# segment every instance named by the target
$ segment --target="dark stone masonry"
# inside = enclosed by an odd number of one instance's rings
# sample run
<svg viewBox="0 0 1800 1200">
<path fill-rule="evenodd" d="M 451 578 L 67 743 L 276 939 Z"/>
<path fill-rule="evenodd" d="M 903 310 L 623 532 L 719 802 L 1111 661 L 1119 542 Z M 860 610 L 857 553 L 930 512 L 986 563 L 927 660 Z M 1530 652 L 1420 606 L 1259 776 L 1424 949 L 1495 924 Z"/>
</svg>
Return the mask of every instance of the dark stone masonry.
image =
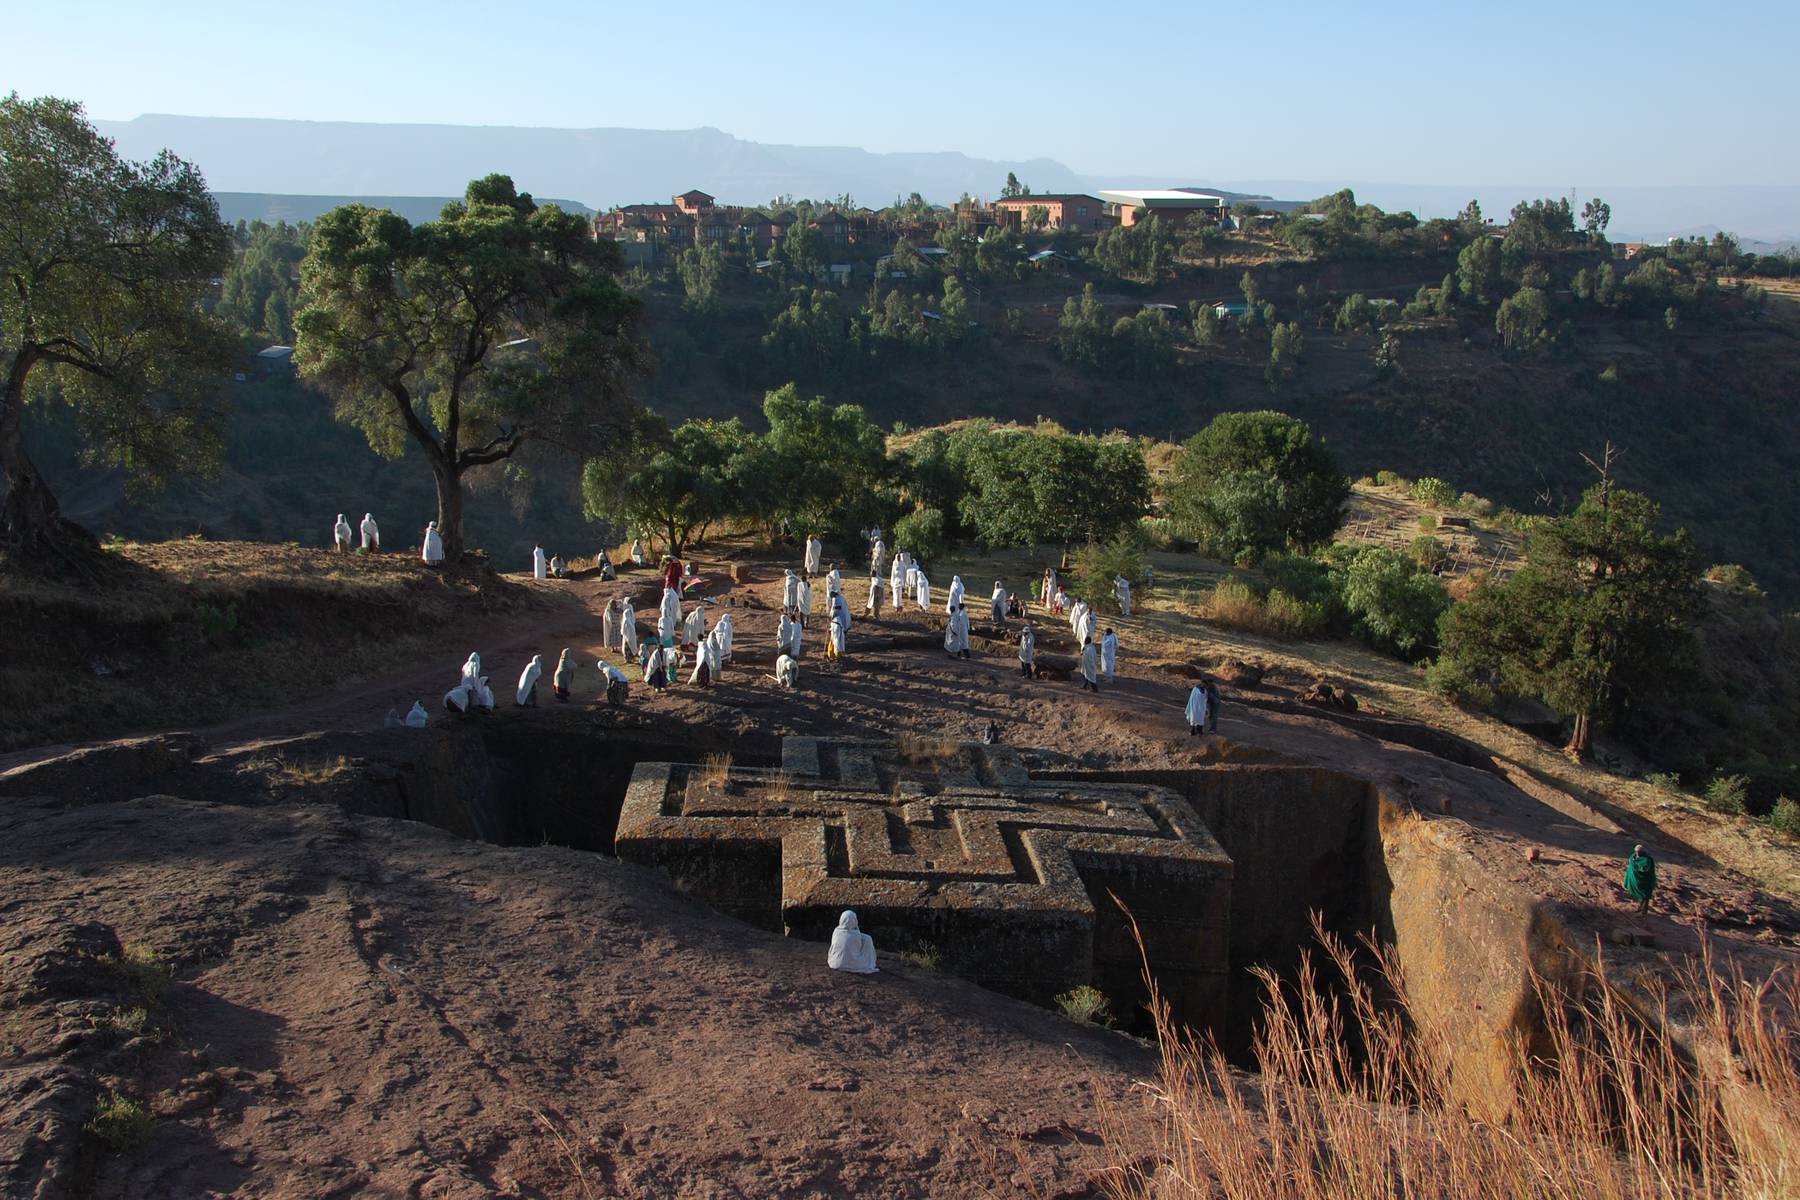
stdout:
<svg viewBox="0 0 1800 1200">
<path fill-rule="evenodd" d="M 1179 792 L 1147 783 L 1035 780 L 1011 748 L 913 739 L 887 743 L 788 738 L 780 771 L 640 762 L 625 797 L 615 845 L 620 858 L 664 867 L 677 885 L 733 916 L 791 936 L 826 941 L 843 908 L 853 908 L 881 949 L 935 955 L 942 969 L 1014 996 L 1045 1004 L 1077 985 L 1093 984 L 1130 1023 L 1148 996 L 1142 978 L 1144 956 L 1177 1019 L 1197 1028 L 1220 1030 L 1226 1017 L 1233 863 Z M 1132 921 L 1146 950 L 1140 956 Z"/>
</svg>

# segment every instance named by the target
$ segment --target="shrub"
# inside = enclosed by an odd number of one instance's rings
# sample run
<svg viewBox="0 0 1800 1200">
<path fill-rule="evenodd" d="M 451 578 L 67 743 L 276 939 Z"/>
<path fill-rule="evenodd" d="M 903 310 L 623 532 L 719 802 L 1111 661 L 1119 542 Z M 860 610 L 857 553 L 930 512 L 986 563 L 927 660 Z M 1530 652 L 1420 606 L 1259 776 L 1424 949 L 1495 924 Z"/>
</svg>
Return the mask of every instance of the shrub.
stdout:
<svg viewBox="0 0 1800 1200">
<path fill-rule="evenodd" d="M 160 1008 L 168 985 L 173 975 L 173 968 L 154 949 L 140 943 L 132 943 L 125 948 L 123 955 L 108 962 L 117 978 L 121 988 L 149 1008 Z"/>
<path fill-rule="evenodd" d="M 1273 588 L 1264 600 L 1265 618 L 1270 628 L 1283 637 L 1304 637 L 1316 635 L 1324 631 L 1329 622 L 1329 610 L 1323 603 L 1299 599 L 1281 588 Z"/>
<path fill-rule="evenodd" d="M 1203 609 L 1203 616 L 1214 624 L 1266 637 L 1291 638 L 1315 635 L 1325 630 L 1331 622 L 1334 607 L 1325 601 L 1304 599 L 1281 588 L 1271 589 L 1265 596 L 1250 581 L 1228 577 L 1217 582 Z"/>
<path fill-rule="evenodd" d="M 195 619 L 206 639 L 210 641 L 219 639 L 234 633 L 238 626 L 238 612 L 235 603 L 228 604 L 224 609 L 206 603 L 196 604 L 194 612 Z"/>
<path fill-rule="evenodd" d="M 1772 829 L 1790 836 L 1800 836 L 1800 804 L 1785 795 L 1778 798 L 1768 815 L 1767 820 Z"/>
<path fill-rule="evenodd" d="M 1135 589 L 1143 582 L 1145 571 L 1144 556 L 1140 547 L 1128 537 L 1121 537 L 1109 545 L 1089 544 L 1074 555 L 1074 577 L 1078 595 L 1090 598 L 1090 603 L 1117 611 L 1114 582 L 1117 577 L 1124 577 Z"/>
<path fill-rule="evenodd" d="M 1703 578 L 1719 585 L 1730 591 L 1752 594 L 1759 594 L 1760 590 L 1752 574 L 1743 566 L 1736 564 L 1715 564 L 1705 571 Z"/>
<path fill-rule="evenodd" d="M 1441 655 L 1426 666 L 1425 681 L 1429 689 L 1457 703 L 1473 708 L 1488 709 L 1497 701 L 1493 689 L 1474 676 L 1464 664 Z"/>
<path fill-rule="evenodd" d="M 1457 493 L 1446 481 L 1433 477 L 1424 477 L 1411 484 L 1410 493 L 1416 500 L 1434 507 L 1450 507 L 1455 501 Z"/>
<path fill-rule="evenodd" d="M 1342 591 L 1344 606 L 1355 623 L 1356 631 L 1376 646 L 1394 651 L 1412 661 L 1424 656 L 1435 646 L 1438 620 L 1450 603 L 1440 580 L 1423 573 L 1396 552 L 1372 545 L 1359 551 L 1344 571 Z"/>
<path fill-rule="evenodd" d="M 1658 790 L 1674 794 L 1684 792 L 1679 776 L 1672 772 L 1656 772 L 1645 776 L 1645 782 Z"/>
<path fill-rule="evenodd" d="M 1153 517 L 1147 516 L 1140 519 L 1138 526 L 1139 539 L 1148 549 L 1169 550 L 1175 544 L 1176 536 L 1172 521 L 1165 517 Z"/>
<path fill-rule="evenodd" d="M 1056 997 L 1056 1002 L 1065 1016 L 1074 1021 L 1111 1027 L 1115 1021 L 1107 997 L 1090 985 L 1081 985 Z"/>
<path fill-rule="evenodd" d="M 1424 534 L 1413 539 L 1410 544 L 1408 553 L 1413 562 L 1422 570 L 1429 570 L 1436 564 L 1447 561 L 1449 554 L 1447 546 L 1438 537 L 1428 534 Z"/>
<path fill-rule="evenodd" d="M 1744 774 L 1716 776 L 1708 785 L 1704 794 L 1704 804 L 1708 810 L 1725 815 L 1740 816 L 1745 813 L 1749 790 L 1749 779 Z"/>
<path fill-rule="evenodd" d="M 902 960 L 913 966 L 928 970 L 937 971 L 941 969 L 942 959 L 941 951 L 937 945 L 928 941 L 922 941 L 902 952 Z"/>
<path fill-rule="evenodd" d="M 946 548 L 944 514 L 936 508 L 923 507 L 905 515 L 896 522 L 893 531 L 895 550 L 907 550 L 921 563 L 933 562 L 942 557 Z"/>
<path fill-rule="evenodd" d="M 1429 513 L 1424 513 L 1418 519 L 1417 524 L 1420 529 L 1427 532 L 1435 531 L 1439 526 L 1439 520 L 1436 515 Z"/>
<path fill-rule="evenodd" d="M 99 1098 L 92 1118 L 85 1127 L 86 1131 L 94 1136 L 108 1152 L 121 1153 L 139 1148 L 148 1142 L 152 1126 L 152 1118 L 145 1106 L 136 1101 L 109 1091 Z"/>
<path fill-rule="evenodd" d="M 1484 518 L 1492 515 L 1497 510 L 1493 501 L 1470 492 L 1462 492 L 1456 502 L 1456 507 L 1461 511 Z"/>
<path fill-rule="evenodd" d="M 1375 477 L 1376 485 L 1383 487 L 1409 488 L 1410 484 L 1406 478 L 1390 470 L 1379 470 Z"/>
</svg>

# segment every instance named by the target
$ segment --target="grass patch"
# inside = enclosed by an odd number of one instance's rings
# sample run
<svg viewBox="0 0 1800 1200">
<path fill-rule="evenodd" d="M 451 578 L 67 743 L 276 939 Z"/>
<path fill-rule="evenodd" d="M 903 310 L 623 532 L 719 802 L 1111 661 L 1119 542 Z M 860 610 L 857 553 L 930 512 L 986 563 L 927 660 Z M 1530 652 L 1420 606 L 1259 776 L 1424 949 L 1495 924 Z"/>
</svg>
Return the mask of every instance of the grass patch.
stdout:
<svg viewBox="0 0 1800 1200">
<path fill-rule="evenodd" d="M 1759 981 L 1706 964 L 1675 979 L 1671 993 L 1628 1000 L 1603 972 L 1557 984 L 1534 979 L 1544 1024 L 1537 1039 L 1516 1046 L 1517 1102 L 1504 1124 L 1478 1119 L 1464 1105 L 1447 1060 L 1429 1051 L 1440 1030 L 1412 1005 L 1392 951 L 1370 945 L 1367 953 L 1322 935 L 1325 963 L 1304 956 L 1296 979 L 1262 973 L 1264 1009 L 1253 1075 L 1236 1069 L 1215 1046 L 1174 1025 L 1167 1002 L 1153 994 L 1163 1066 L 1137 1102 L 1103 1107 L 1100 1130 L 1108 1160 L 1101 1191 L 1116 1200 L 1332 1200 L 1344 1197 L 1456 1197 L 1460 1200 L 1625 1200 L 1632 1197 L 1735 1200 L 1791 1195 L 1800 1173 L 1800 1058 L 1793 1047 L 1800 978 L 1790 967 Z M 1694 1056 L 1729 1068 L 1695 1070 Z"/>
<path fill-rule="evenodd" d="M 321 785 L 350 772 L 353 766 L 346 756 L 311 760 L 290 760 L 279 754 L 255 756 L 245 762 L 243 769 L 267 775 L 274 779 L 293 785 L 312 786 Z"/>
<path fill-rule="evenodd" d="M 921 765 L 947 760 L 955 757 L 960 751 L 959 744 L 951 739 L 918 734 L 911 731 L 903 731 L 895 736 L 895 748 L 902 761 L 911 765 Z"/>
<path fill-rule="evenodd" d="M 110 1091 L 99 1096 L 93 1116 L 84 1128 L 107 1152 L 118 1154 L 140 1149 L 149 1142 L 154 1119 L 142 1103 Z"/>
<path fill-rule="evenodd" d="M 935 971 L 942 970 L 942 951 L 936 944 L 929 942 L 920 942 L 902 952 L 902 960 L 915 967 Z"/>
<path fill-rule="evenodd" d="M 715 754 L 705 755 L 695 773 L 695 779 L 703 789 L 711 791 L 723 791 L 727 784 L 733 760 L 731 754 Z"/>
<path fill-rule="evenodd" d="M 1108 999 L 1100 990 L 1090 985 L 1081 985 L 1056 997 L 1055 1001 L 1065 1017 L 1075 1022 L 1111 1027 L 1115 1019 Z"/>
<path fill-rule="evenodd" d="M 1265 637 L 1291 639 L 1311 636 L 1321 631 L 1329 620 L 1323 604 L 1305 601 L 1278 587 L 1262 593 L 1253 585 L 1241 579 L 1225 578 L 1216 583 L 1200 611 L 1204 619 L 1219 626 Z"/>
<path fill-rule="evenodd" d="M 152 948 L 141 943 L 132 943 L 125 948 L 123 955 L 107 960 L 107 966 L 111 968 L 122 990 L 136 999 L 147 1009 L 163 1008 L 165 993 L 174 973 L 173 967 Z"/>
</svg>

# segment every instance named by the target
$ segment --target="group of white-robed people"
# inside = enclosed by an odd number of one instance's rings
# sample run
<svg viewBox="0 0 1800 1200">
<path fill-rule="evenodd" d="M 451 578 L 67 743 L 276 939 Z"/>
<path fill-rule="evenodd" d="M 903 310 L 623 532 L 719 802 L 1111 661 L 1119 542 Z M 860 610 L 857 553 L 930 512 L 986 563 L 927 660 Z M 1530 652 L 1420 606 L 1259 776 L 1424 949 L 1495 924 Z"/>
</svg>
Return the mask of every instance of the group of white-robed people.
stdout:
<svg viewBox="0 0 1800 1200">
<path fill-rule="evenodd" d="M 348 553 L 352 550 L 352 537 L 360 532 L 360 550 L 366 553 L 378 553 L 380 548 L 379 528 L 371 514 L 366 512 L 355 532 L 347 521 L 343 513 L 339 513 L 333 528 L 333 544 L 336 551 Z"/>
</svg>

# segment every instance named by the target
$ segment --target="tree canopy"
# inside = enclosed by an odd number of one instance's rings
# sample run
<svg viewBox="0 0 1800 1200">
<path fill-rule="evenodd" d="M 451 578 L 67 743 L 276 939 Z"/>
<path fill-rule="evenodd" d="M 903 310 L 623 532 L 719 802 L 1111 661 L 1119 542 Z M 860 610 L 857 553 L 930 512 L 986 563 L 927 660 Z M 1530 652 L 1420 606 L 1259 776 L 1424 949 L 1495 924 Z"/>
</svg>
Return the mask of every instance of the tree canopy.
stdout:
<svg viewBox="0 0 1800 1200">
<path fill-rule="evenodd" d="M 1328 450 L 1300 420 L 1276 411 L 1223 413 L 1184 445 L 1167 492 L 1170 514 L 1177 526 L 1215 555 L 1231 561 L 1252 561 L 1269 552 L 1288 547 L 1305 548 L 1328 541 L 1338 526 L 1351 487 Z"/>
<path fill-rule="evenodd" d="M 1496 690 L 1538 698 L 1575 721 L 1569 750 L 1585 754 L 1594 722 L 1605 722 L 1637 693 L 1667 686 L 1667 670 L 1687 641 L 1696 585 L 1694 556 L 1685 530 L 1668 536 L 1658 532 L 1659 506 L 1644 496 L 1603 483 L 1591 488 L 1573 514 L 1540 524 L 1528 540 L 1528 564 L 1504 582 L 1485 584 L 1449 612 L 1442 627 L 1442 666 L 1463 679 L 1487 679 Z"/>
<path fill-rule="evenodd" d="M 166 150 L 148 163 L 123 162 L 73 102 L 51 98 L 23 100 L 15 93 L 0 100 L 0 354 L 0 548 L 29 560 L 61 556 L 93 539 L 61 516 L 57 501 L 23 445 L 28 410 L 53 402 L 71 405 L 92 460 L 125 469 L 133 487 L 153 486 L 175 472 L 211 467 L 220 452 L 218 392 L 236 346 L 226 326 L 204 311 L 203 301 L 230 259 L 230 237 L 199 171 Z"/>
<path fill-rule="evenodd" d="M 632 424 L 627 389 L 644 364 L 637 300 L 620 289 L 618 247 L 589 237 L 584 219 L 552 205 L 540 207 L 502 174 L 471 182 L 463 199 L 446 205 L 439 220 L 414 226 L 391 211 L 352 203 L 321 216 L 302 267 L 303 308 L 295 320 L 300 373 L 333 395 L 337 417 L 359 429 L 378 453 L 398 458 L 410 440 L 424 452 L 437 484 L 439 532 L 452 562 L 462 554 L 463 479 L 469 471 L 508 460 L 528 444 L 572 450 L 595 447 L 619 436 Z"/>
</svg>

